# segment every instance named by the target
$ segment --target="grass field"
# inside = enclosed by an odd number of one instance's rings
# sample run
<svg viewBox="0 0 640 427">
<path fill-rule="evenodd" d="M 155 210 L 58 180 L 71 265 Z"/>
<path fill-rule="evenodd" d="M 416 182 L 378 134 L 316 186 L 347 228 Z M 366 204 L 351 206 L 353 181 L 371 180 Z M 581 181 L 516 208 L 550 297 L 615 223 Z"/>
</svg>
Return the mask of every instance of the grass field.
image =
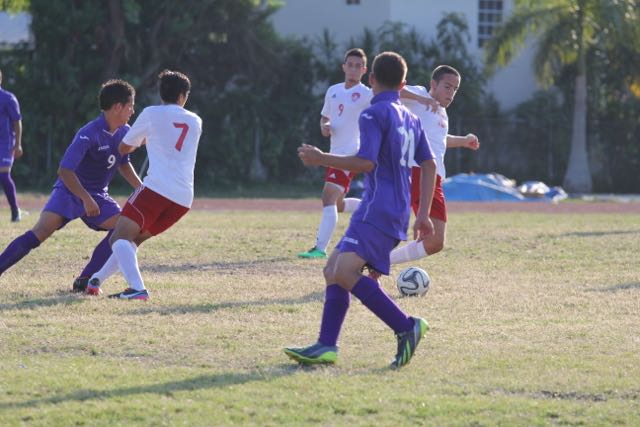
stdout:
<svg viewBox="0 0 640 427">
<path fill-rule="evenodd" d="M 409 313 L 426 317 L 432 326 L 411 364 L 397 372 L 387 369 L 396 348 L 392 333 L 354 299 L 341 338 L 338 365 L 326 368 L 298 368 L 280 351 L 284 345 L 311 343 L 316 339 L 323 298 L 322 261 L 301 261 L 294 256 L 313 242 L 319 214 L 296 212 L 193 212 L 169 232 L 144 244 L 139 253 L 143 274 L 152 297 L 148 302 L 112 300 L 73 295 L 67 290 L 101 236 L 78 222 L 69 225 L 0 278 L 0 426 L 160 425 L 436 425 L 640 425 L 640 214 L 450 213 L 448 247 L 440 254 L 417 263 L 431 273 L 431 289 L 425 298 L 401 298 L 398 303 Z M 35 213 L 19 224 L 0 224 L 1 247 L 36 222 Z M 124 280 L 119 276 L 104 285 L 106 293 L 123 290 Z M 398 296 L 391 278 L 382 281 L 390 294 Z M 347 223 L 347 216 L 340 216 L 339 233 Z"/>
</svg>

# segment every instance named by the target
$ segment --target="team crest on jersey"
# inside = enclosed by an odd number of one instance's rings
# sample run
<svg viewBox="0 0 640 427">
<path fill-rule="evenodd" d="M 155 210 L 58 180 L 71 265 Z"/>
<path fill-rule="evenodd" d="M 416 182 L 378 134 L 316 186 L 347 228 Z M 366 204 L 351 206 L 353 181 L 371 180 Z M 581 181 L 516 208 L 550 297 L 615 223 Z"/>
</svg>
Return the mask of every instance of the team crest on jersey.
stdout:
<svg viewBox="0 0 640 427">
<path fill-rule="evenodd" d="M 352 97 L 352 102 L 356 102 L 361 96 L 360 93 L 356 92 L 352 94 L 351 99 Z"/>
</svg>

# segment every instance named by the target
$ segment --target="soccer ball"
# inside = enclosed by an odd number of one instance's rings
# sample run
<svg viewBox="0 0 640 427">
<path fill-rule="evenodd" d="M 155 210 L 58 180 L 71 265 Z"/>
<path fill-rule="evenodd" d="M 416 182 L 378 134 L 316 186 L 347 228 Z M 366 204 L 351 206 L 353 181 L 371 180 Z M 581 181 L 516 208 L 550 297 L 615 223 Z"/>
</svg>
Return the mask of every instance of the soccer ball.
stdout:
<svg viewBox="0 0 640 427">
<path fill-rule="evenodd" d="M 398 276 L 396 281 L 397 287 L 401 295 L 406 296 L 422 296 L 429 290 L 430 279 L 426 271 L 417 267 L 410 267 L 403 270 Z"/>
</svg>

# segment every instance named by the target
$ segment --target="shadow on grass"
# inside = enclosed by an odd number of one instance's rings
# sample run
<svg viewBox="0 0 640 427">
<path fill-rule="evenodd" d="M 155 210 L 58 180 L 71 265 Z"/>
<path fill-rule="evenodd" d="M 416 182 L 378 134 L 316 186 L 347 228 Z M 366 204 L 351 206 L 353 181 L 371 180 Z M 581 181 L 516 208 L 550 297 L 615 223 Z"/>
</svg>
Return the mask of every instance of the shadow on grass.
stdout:
<svg viewBox="0 0 640 427">
<path fill-rule="evenodd" d="M 83 300 L 78 298 L 73 294 L 65 292 L 54 296 L 20 301 L 7 304 L 0 304 L 0 311 L 11 310 L 32 309 L 42 307 L 50 307 L 58 305 L 73 305 L 81 303 Z"/>
<path fill-rule="evenodd" d="M 269 265 L 292 260 L 292 257 L 279 257 L 270 259 L 224 262 L 196 263 L 187 263 L 179 265 L 155 265 L 143 266 L 143 270 L 156 273 L 176 272 L 198 270 L 196 271 L 235 270 L 259 269 Z"/>
<path fill-rule="evenodd" d="M 171 396 L 175 393 L 186 391 L 221 388 L 259 381 L 265 381 L 294 374 L 300 370 L 296 364 L 281 364 L 265 369 L 255 369 L 246 373 L 224 373 L 212 375 L 203 375 L 178 381 L 119 388 L 107 390 L 81 389 L 67 394 L 48 397 L 40 399 L 33 399 L 22 402 L 0 402 L 0 409 L 19 408 L 32 408 L 47 404 L 57 404 L 65 402 L 82 402 L 96 399 L 101 400 L 150 393 L 160 395 Z"/>
<path fill-rule="evenodd" d="M 281 305 L 296 305 L 316 301 L 322 301 L 325 294 L 324 290 L 315 292 L 296 298 L 268 299 L 264 299 L 252 301 L 240 301 L 213 303 L 190 305 L 176 305 L 169 307 L 146 307 L 131 311 L 129 314 L 140 315 L 146 315 L 152 313 L 157 313 L 165 315 L 170 314 L 209 313 L 226 309 L 242 307 L 259 307 Z"/>
<path fill-rule="evenodd" d="M 590 288 L 585 291 L 592 292 L 611 292 L 611 293 L 620 291 L 631 290 L 640 290 L 640 282 L 633 283 L 624 283 L 602 288 Z"/>
<path fill-rule="evenodd" d="M 574 232 L 564 233 L 559 236 L 563 237 L 594 237 L 614 235 L 640 234 L 639 228 L 634 230 L 612 230 L 604 231 L 582 232 Z"/>
</svg>

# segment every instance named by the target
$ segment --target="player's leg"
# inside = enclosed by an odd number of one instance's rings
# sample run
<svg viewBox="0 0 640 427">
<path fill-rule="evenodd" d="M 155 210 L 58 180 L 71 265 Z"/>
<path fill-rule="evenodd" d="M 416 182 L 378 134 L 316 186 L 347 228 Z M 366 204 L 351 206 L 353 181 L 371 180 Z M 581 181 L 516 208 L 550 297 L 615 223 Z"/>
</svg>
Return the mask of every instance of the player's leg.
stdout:
<svg viewBox="0 0 640 427">
<path fill-rule="evenodd" d="M 7 246 L 0 256 L 0 274 L 4 273 L 6 270 L 18 262 L 32 250 L 36 248 L 58 229 L 65 224 L 68 220 L 57 214 L 46 210 L 41 212 L 40 218 L 33 228 L 15 239 Z"/>
<path fill-rule="evenodd" d="M 0 150 L 0 183 L 6 196 L 9 205 L 11 210 L 11 221 L 16 222 L 20 221 L 21 217 L 16 195 L 16 187 L 11 175 L 11 170 L 13 162 L 13 147 L 5 147 Z"/>
<path fill-rule="evenodd" d="M 349 173 L 347 177 L 346 184 L 343 193 L 337 201 L 337 212 L 343 212 L 350 213 L 355 211 L 358 207 L 360 203 L 361 199 L 357 198 L 347 198 L 346 195 L 349 192 L 350 184 L 353 179 L 356 175 L 355 173 Z"/>
</svg>

